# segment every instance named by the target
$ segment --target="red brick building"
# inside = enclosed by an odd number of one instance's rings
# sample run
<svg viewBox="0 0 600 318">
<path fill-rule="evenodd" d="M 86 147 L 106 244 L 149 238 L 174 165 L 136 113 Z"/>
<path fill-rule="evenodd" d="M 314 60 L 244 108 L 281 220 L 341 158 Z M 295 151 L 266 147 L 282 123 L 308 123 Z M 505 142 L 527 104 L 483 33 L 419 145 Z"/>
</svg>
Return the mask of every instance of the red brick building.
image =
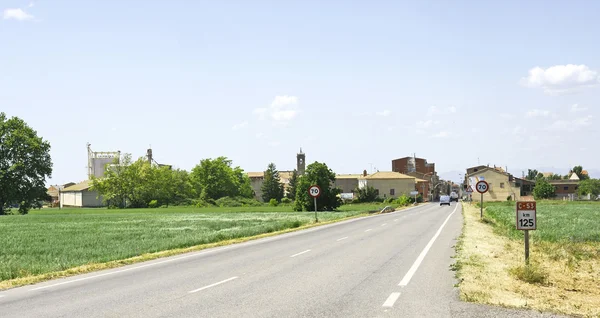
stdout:
<svg viewBox="0 0 600 318">
<path fill-rule="evenodd" d="M 576 198 L 577 196 L 579 180 L 549 180 L 548 182 L 555 187 L 555 193 L 557 198 Z"/>
<path fill-rule="evenodd" d="M 392 160 L 392 171 L 407 174 L 411 172 L 418 172 L 424 174 L 436 174 L 435 169 L 435 163 L 428 163 L 426 159 L 413 157 L 405 157 L 401 158 Z"/>
</svg>

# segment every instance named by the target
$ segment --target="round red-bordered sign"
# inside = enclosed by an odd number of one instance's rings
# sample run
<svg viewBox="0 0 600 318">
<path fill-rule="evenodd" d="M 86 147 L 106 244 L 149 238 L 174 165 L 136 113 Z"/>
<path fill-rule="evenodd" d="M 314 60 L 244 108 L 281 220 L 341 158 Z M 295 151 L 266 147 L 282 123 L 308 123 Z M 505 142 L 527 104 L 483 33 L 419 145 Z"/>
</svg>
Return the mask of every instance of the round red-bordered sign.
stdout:
<svg viewBox="0 0 600 318">
<path fill-rule="evenodd" d="M 321 188 L 317 185 L 313 185 L 309 187 L 308 191 L 309 195 L 313 198 L 318 198 L 321 194 L 322 193 Z"/>
<path fill-rule="evenodd" d="M 486 181 L 482 180 L 476 183 L 476 191 L 482 194 L 487 193 L 489 189 L 489 185 Z"/>
</svg>

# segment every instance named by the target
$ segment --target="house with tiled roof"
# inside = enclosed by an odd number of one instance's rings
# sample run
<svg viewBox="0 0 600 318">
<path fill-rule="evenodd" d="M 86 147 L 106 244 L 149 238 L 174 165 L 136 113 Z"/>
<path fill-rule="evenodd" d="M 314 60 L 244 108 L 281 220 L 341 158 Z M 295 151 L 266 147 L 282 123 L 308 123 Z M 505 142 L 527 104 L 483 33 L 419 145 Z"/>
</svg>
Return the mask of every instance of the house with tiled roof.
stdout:
<svg viewBox="0 0 600 318">
<path fill-rule="evenodd" d="M 378 171 L 378 172 L 365 176 L 360 177 L 358 180 L 358 187 L 361 188 L 369 186 L 375 188 L 380 198 L 396 198 L 403 195 L 410 196 L 410 192 L 415 191 L 418 183 L 417 178 L 397 172 L 389 171 Z M 426 180 L 420 179 L 421 183 Z"/>
</svg>

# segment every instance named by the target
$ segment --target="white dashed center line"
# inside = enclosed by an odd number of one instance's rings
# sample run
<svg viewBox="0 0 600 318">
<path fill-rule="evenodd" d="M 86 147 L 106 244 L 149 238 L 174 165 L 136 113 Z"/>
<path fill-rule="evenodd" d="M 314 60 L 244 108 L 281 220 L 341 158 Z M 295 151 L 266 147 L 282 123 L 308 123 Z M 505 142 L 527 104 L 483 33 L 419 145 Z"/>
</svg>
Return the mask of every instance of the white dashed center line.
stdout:
<svg viewBox="0 0 600 318">
<path fill-rule="evenodd" d="M 380 226 L 384 226 L 388 224 L 386 223 L 385 223 Z"/>
<path fill-rule="evenodd" d="M 365 232 L 368 232 L 372 230 L 373 229 L 369 229 L 365 230 Z"/>
<path fill-rule="evenodd" d="M 190 293 L 195 293 L 209 288 L 214 287 L 227 282 L 237 279 L 239 277 L 232 277 L 227 279 L 213 284 L 196 289 L 189 292 Z"/>
<path fill-rule="evenodd" d="M 289 257 L 294 257 L 307 253 L 311 251 L 309 248 L 308 250 L 306 250 L 302 252 L 292 255 Z"/>
<path fill-rule="evenodd" d="M 341 238 L 336 240 L 337 241 L 341 241 L 346 239 L 349 237 L 345 237 Z"/>
<path fill-rule="evenodd" d="M 391 294 L 390 295 L 387 299 L 383 305 L 383 307 L 393 307 L 393 306 L 397 300 L 399 298 L 400 294 L 399 292 L 395 292 Z"/>
</svg>

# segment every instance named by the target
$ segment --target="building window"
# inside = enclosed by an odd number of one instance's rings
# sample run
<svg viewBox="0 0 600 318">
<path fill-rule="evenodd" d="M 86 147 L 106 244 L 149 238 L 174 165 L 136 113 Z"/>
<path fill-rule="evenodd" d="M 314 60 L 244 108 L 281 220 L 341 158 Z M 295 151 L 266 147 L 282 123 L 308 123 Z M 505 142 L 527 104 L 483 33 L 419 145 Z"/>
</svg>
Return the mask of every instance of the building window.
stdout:
<svg viewBox="0 0 600 318">
<path fill-rule="evenodd" d="M 504 183 L 500 183 L 500 188 L 504 188 Z"/>
<path fill-rule="evenodd" d="M 568 186 L 564 186 L 564 190 L 567 191 L 569 187 Z"/>
<path fill-rule="evenodd" d="M 393 195 L 391 196 L 395 195 L 395 189 L 390 189 L 390 195 Z"/>
<path fill-rule="evenodd" d="M 379 189 L 375 189 L 375 192 L 378 197 L 379 195 Z"/>
</svg>

